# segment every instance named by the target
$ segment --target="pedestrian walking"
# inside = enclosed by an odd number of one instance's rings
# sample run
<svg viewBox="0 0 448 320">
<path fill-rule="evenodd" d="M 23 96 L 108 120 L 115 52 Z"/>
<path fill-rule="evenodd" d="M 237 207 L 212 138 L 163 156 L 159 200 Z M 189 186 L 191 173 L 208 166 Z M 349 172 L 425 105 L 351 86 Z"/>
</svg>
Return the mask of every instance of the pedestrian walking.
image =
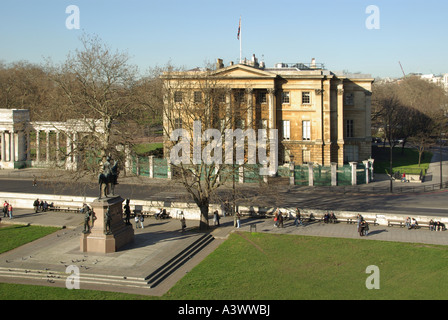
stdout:
<svg viewBox="0 0 448 320">
<path fill-rule="evenodd" d="M 38 198 L 34 201 L 33 205 L 35 213 L 38 213 L 39 205 L 40 203 Z"/>
<path fill-rule="evenodd" d="M 220 226 L 220 221 L 219 223 L 220 218 L 219 215 L 218 210 L 215 210 L 214 213 L 214 225 Z"/>
<path fill-rule="evenodd" d="M 240 228 L 240 224 L 241 216 L 239 212 L 237 211 L 236 210 L 235 217 L 236 215 L 236 220 L 237 228 Z"/>
<path fill-rule="evenodd" d="M 33 187 L 37 187 L 37 178 L 34 174 L 33 176 L 33 180 L 32 185 Z"/>
<path fill-rule="evenodd" d="M 184 232 L 186 228 L 186 222 L 185 217 L 182 213 L 182 218 L 180 219 L 181 225 L 181 231 Z"/>
<path fill-rule="evenodd" d="M 283 228 L 283 215 L 281 211 L 279 209 L 278 216 L 278 226 L 279 228 Z"/>
<path fill-rule="evenodd" d="M 141 213 L 139 219 L 141 227 L 143 230 L 144 228 L 144 223 L 143 225 L 144 219 L 144 215 L 142 214 Z"/>
<path fill-rule="evenodd" d="M 5 199 L 3 206 L 3 210 L 4 216 L 2 217 L 7 217 L 8 213 L 8 203 Z"/>
<path fill-rule="evenodd" d="M 138 229 L 138 226 L 140 219 L 139 220 L 139 215 L 136 213 L 135 212 L 135 216 L 134 218 L 136 229 Z"/>
<path fill-rule="evenodd" d="M 8 207 L 8 214 L 10 219 L 14 218 L 13 217 L 13 208 L 11 204 L 9 204 Z"/>
</svg>

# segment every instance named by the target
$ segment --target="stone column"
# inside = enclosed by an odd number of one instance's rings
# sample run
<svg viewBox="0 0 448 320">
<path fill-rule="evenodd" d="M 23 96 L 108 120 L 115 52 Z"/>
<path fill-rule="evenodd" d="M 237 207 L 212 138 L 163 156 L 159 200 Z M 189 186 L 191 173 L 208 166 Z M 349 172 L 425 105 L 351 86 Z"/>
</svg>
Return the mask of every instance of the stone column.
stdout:
<svg viewBox="0 0 448 320">
<path fill-rule="evenodd" d="M 273 128 L 274 130 L 276 127 L 276 108 L 275 89 L 273 88 L 268 88 L 268 100 L 269 114 L 269 118 L 268 125 L 269 129 Z"/>
<path fill-rule="evenodd" d="M 16 132 L 12 131 L 10 133 L 10 162 L 14 163 L 16 158 L 16 150 L 15 137 L 15 133 Z"/>
<path fill-rule="evenodd" d="M 238 170 L 239 178 L 239 183 L 244 183 L 244 166 L 239 166 Z"/>
<path fill-rule="evenodd" d="M 335 162 L 331 162 L 331 186 L 337 186 L 337 163 Z"/>
<path fill-rule="evenodd" d="M 139 162 L 139 158 L 140 157 L 136 156 L 136 176 L 140 176 L 140 169 L 139 165 L 140 166 Z"/>
<path fill-rule="evenodd" d="M 28 128 L 26 131 L 26 160 L 29 161 L 31 160 L 30 151 L 31 147 L 30 138 L 30 132 Z"/>
<path fill-rule="evenodd" d="M 247 102 L 247 116 L 246 123 L 247 121 L 246 129 L 248 128 L 252 129 L 254 124 L 253 123 L 253 109 L 254 111 L 253 102 L 253 89 L 251 88 L 246 88 Z"/>
<path fill-rule="evenodd" d="M 167 177 L 168 179 L 172 179 L 172 167 L 169 156 L 167 159 Z"/>
<path fill-rule="evenodd" d="M 339 166 L 343 166 L 344 156 L 344 138 L 343 134 L 344 130 L 343 115 L 343 104 L 344 92 L 343 85 L 342 83 L 337 86 L 337 133 L 338 155 L 338 164 Z"/>
<path fill-rule="evenodd" d="M 373 163 L 374 165 L 374 159 L 370 158 L 368 160 L 370 163 L 370 181 L 374 181 L 374 168 Z"/>
<path fill-rule="evenodd" d="M 72 139 L 73 143 L 73 147 L 72 151 L 73 155 L 72 168 L 73 170 L 77 170 L 79 160 L 79 156 L 77 148 L 77 144 L 78 134 L 77 132 L 73 132 L 72 134 L 73 138 Z"/>
<path fill-rule="evenodd" d="M 59 139 L 60 139 L 59 131 L 57 131 L 56 134 L 56 162 L 58 163 L 60 159 L 60 143 Z"/>
<path fill-rule="evenodd" d="M 71 170 L 72 168 L 72 162 L 73 156 L 72 151 L 73 153 L 72 142 L 71 134 L 70 132 L 66 132 L 66 161 L 66 169 Z"/>
<path fill-rule="evenodd" d="M 40 142 L 39 138 L 40 134 L 40 130 L 36 130 L 36 163 L 39 163 L 40 161 Z"/>
<path fill-rule="evenodd" d="M 125 145 L 124 150 L 125 148 L 125 175 L 131 175 L 132 173 L 132 163 L 131 152 L 129 146 L 130 145 Z"/>
<path fill-rule="evenodd" d="M 149 176 L 150 178 L 154 178 L 154 156 L 150 156 L 148 157 L 149 163 Z"/>
<path fill-rule="evenodd" d="M 6 144 L 5 135 L 5 131 L 2 131 L 1 134 L 1 161 L 4 162 L 6 161 Z"/>
<path fill-rule="evenodd" d="M 357 177 L 356 170 L 357 162 L 349 162 L 349 164 L 351 167 L 351 179 L 352 185 L 357 185 Z"/>
<path fill-rule="evenodd" d="M 48 164 L 50 161 L 50 131 L 48 130 L 44 131 L 46 132 L 46 163 Z"/>
<path fill-rule="evenodd" d="M 289 164 L 290 175 L 289 184 L 291 185 L 295 185 L 295 174 L 294 169 L 295 165 L 293 161 L 292 160 Z"/>
<path fill-rule="evenodd" d="M 369 184 L 370 179 L 369 174 L 370 176 L 369 169 L 369 162 L 368 160 L 364 160 L 362 161 L 364 166 L 365 166 L 365 170 L 366 184 Z"/>
<path fill-rule="evenodd" d="M 314 177 L 313 162 L 309 162 L 308 165 L 308 174 L 309 186 L 314 186 Z"/>
</svg>

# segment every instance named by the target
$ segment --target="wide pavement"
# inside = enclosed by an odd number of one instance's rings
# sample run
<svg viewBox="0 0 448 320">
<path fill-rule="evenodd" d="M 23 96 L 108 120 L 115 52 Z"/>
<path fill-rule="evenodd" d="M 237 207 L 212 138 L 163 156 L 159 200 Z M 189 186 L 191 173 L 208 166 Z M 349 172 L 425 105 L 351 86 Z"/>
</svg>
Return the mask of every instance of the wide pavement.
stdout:
<svg viewBox="0 0 448 320">
<path fill-rule="evenodd" d="M 84 253 L 80 251 L 80 241 L 83 215 L 72 213 L 49 212 L 35 214 L 27 210 L 16 210 L 13 220 L 3 217 L 3 225 L 11 223 L 19 224 L 48 225 L 66 227 L 53 234 L 0 255 L 0 282 L 8 282 L 65 287 L 67 276 L 72 275 L 69 266 L 76 266 L 80 273 L 80 288 L 160 296 L 166 293 L 172 286 L 216 248 L 233 232 L 262 232 L 274 234 L 283 234 L 360 239 L 367 241 L 374 240 L 408 242 L 429 245 L 448 245 L 448 232 L 436 232 L 425 229 L 411 230 L 397 227 L 371 226 L 369 235 L 363 238 L 358 235 L 356 225 L 343 223 L 329 224 L 315 222 L 295 227 L 292 220 L 285 221 L 283 228 L 278 228 L 273 225 L 272 219 L 263 219 L 243 218 L 240 229 L 234 228 L 232 216 L 222 217 L 220 227 L 212 227 L 209 231 L 216 239 L 156 287 L 150 288 L 143 279 L 203 235 L 196 230 L 197 221 L 187 221 L 187 232 L 181 232 L 179 220 L 156 220 L 152 218 L 145 219 L 145 229 L 135 229 L 135 241 L 116 253 L 104 254 Z"/>
</svg>

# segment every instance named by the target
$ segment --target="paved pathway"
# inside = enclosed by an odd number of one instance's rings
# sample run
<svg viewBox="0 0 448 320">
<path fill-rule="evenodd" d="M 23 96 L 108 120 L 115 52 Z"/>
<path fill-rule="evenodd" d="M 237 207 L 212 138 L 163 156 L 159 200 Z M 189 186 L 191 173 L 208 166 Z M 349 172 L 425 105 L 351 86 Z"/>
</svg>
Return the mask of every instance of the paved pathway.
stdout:
<svg viewBox="0 0 448 320">
<path fill-rule="evenodd" d="M 283 229 L 274 227 L 272 219 L 259 219 L 243 218 L 240 230 L 233 227 L 233 217 L 221 218 L 221 226 L 210 230 L 215 239 L 212 243 L 186 263 L 158 286 L 149 289 L 144 278 L 182 250 L 199 238 L 202 234 L 191 228 L 198 224 L 194 221 L 187 221 L 188 230 L 184 234 L 180 230 L 180 223 L 176 220 L 156 220 L 152 218 L 145 219 L 145 229 L 135 229 L 135 242 L 117 252 L 110 254 L 101 254 L 83 253 L 79 250 L 83 216 L 79 214 L 51 212 L 35 214 L 25 210 L 17 210 L 14 219 L 3 219 L 3 225 L 11 223 L 62 226 L 66 228 L 48 236 L 0 255 L 0 281 L 65 287 L 65 282 L 69 273 L 67 266 L 74 265 L 79 267 L 81 288 L 161 296 L 165 293 L 190 270 L 215 249 L 234 231 L 249 231 L 315 236 L 353 238 L 367 240 L 375 240 L 413 242 L 427 244 L 448 245 L 448 232 L 431 232 L 427 230 L 409 230 L 397 227 L 371 226 L 370 233 L 367 237 L 360 237 L 357 233 L 355 224 L 340 223 L 336 224 L 311 223 L 303 227 L 295 227 L 292 220 L 285 221 Z"/>
</svg>

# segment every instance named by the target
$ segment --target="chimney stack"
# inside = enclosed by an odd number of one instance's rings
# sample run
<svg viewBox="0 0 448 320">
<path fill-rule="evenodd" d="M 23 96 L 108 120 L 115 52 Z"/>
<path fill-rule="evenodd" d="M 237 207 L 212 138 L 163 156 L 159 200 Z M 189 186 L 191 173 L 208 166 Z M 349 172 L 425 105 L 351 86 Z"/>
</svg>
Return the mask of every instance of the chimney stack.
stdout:
<svg viewBox="0 0 448 320">
<path fill-rule="evenodd" d="M 216 68 L 217 70 L 222 68 L 224 67 L 223 60 L 223 59 L 218 58 L 216 64 Z"/>
</svg>

